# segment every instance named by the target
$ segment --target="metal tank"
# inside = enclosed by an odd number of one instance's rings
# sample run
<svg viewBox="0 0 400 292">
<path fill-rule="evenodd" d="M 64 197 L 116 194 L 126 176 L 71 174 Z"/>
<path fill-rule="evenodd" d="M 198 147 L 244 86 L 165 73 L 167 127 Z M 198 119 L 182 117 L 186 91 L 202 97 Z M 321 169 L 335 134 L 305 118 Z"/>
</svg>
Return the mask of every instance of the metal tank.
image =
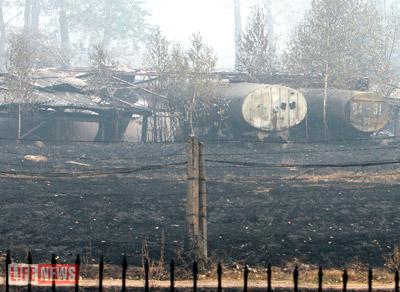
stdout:
<svg viewBox="0 0 400 292">
<path fill-rule="evenodd" d="M 307 111 L 307 103 L 305 97 L 300 91 L 281 85 L 273 85 L 246 83 L 230 83 L 222 85 L 218 88 L 217 93 L 224 105 L 223 119 L 225 126 L 225 136 L 233 135 L 233 138 L 256 137 L 261 140 L 274 133 L 287 137 L 288 130 L 297 126 L 305 119 Z"/>
<path fill-rule="evenodd" d="M 390 117 L 390 109 L 384 98 L 378 94 L 373 92 L 364 92 L 347 90 L 329 89 L 327 93 L 327 106 L 326 106 L 328 130 L 328 138 L 338 139 L 343 138 L 351 138 L 361 136 L 367 136 L 383 129 L 388 122 Z M 311 140 L 320 139 L 324 137 L 323 105 L 324 99 L 324 89 L 300 89 L 306 99 L 308 106 L 308 111 L 306 121 L 302 126 L 304 128 L 299 135 L 298 131 L 296 137 L 303 136 L 307 133 Z"/>
</svg>

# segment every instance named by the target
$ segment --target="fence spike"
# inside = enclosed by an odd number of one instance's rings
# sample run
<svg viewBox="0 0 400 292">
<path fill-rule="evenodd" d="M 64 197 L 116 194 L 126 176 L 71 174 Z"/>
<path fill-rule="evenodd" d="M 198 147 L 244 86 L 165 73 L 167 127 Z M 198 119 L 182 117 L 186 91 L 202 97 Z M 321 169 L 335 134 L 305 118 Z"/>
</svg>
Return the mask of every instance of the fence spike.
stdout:
<svg viewBox="0 0 400 292">
<path fill-rule="evenodd" d="M 296 264 L 295 269 L 293 274 L 294 286 L 294 292 L 298 292 L 298 284 L 299 272 L 298 267 Z"/>
<path fill-rule="evenodd" d="M 170 263 L 170 291 L 173 292 L 175 291 L 175 263 L 173 259 L 172 259 Z"/>
<path fill-rule="evenodd" d="M 249 271 L 248 266 L 249 265 L 245 264 L 244 273 L 244 287 L 243 291 L 246 292 L 248 291 L 248 279 Z"/>
<path fill-rule="evenodd" d="M 144 269 L 145 271 L 145 292 L 149 292 L 149 263 L 147 258 L 145 261 Z"/>
<path fill-rule="evenodd" d="M 319 267 L 318 276 L 318 292 L 322 292 L 323 290 L 323 270 L 321 266 Z"/>
<path fill-rule="evenodd" d="M 399 292 L 399 283 L 400 279 L 399 278 L 399 272 L 400 271 L 396 270 L 395 275 L 395 292 Z"/>
<path fill-rule="evenodd" d="M 267 292 L 272 292 L 272 271 L 271 264 L 269 264 L 267 268 Z"/>
<path fill-rule="evenodd" d="M 76 272 L 75 279 L 75 292 L 78 292 L 79 290 L 79 285 L 80 269 L 80 256 L 78 253 L 75 261 Z"/>
<path fill-rule="evenodd" d="M 99 266 L 99 292 L 102 292 L 103 290 L 103 279 L 104 263 L 104 258 L 102 254 L 100 259 Z"/>
<path fill-rule="evenodd" d="M 122 263 L 122 292 L 125 292 L 126 290 L 126 279 L 127 269 L 128 265 L 126 256 L 124 255 Z"/>
<path fill-rule="evenodd" d="M 11 263 L 11 257 L 10 252 L 8 249 L 6 256 L 6 280 L 5 278 L 6 286 L 6 292 L 9 292 L 9 266 Z"/>
<path fill-rule="evenodd" d="M 343 275 L 342 279 L 343 281 L 343 292 L 346 292 L 347 291 L 348 277 L 347 269 L 345 269 Z"/>
<path fill-rule="evenodd" d="M 222 273 L 223 275 L 222 264 L 220 263 L 218 263 L 217 271 L 218 287 L 217 291 L 220 292 L 222 291 Z"/>
<path fill-rule="evenodd" d="M 28 254 L 27 258 L 28 268 L 28 281 L 27 290 L 28 292 L 32 291 L 31 276 L 31 266 L 33 262 L 32 257 L 31 251 L 29 251 Z"/>
<path fill-rule="evenodd" d="M 368 272 L 368 291 L 371 292 L 372 292 L 372 288 L 373 276 L 373 270 L 370 268 Z"/>
<path fill-rule="evenodd" d="M 52 274 L 52 286 L 51 291 L 54 292 L 56 291 L 56 279 L 54 277 L 54 272 Z M 53 254 L 51 259 L 51 263 L 53 271 L 54 271 L 55 267 L 57 262 L 56 260 L 56 256 L 57 255 Z"/>
<path fill-rule="evenodd" d="M 198 271 L 198 265 L 196 261 L 194 261 L 192 270 L 193 274 L 193 291 L 195 292 L 197 291 L 197 287 Z"/>
</svg>

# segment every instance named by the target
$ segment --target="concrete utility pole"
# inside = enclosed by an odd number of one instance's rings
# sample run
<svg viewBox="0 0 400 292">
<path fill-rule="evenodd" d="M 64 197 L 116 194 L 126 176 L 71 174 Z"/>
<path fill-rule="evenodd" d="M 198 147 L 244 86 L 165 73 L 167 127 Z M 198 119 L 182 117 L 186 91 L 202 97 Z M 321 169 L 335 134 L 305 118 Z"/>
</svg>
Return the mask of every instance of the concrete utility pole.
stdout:
<svg viewBox="0 0 400 292">
<path fill-rule="evenodd" d="M 234 0 L 234 6 L 235 26 L 235 69 L 236 71 L 240 71 L 240 58 L 241 34 L 242 29 L 241 20 L 241 15 L 240 0 Z"/>
<path fill-rule="evenodd" d="M 186 212 L 189 235 L 194 253 L 197 259 L 206 260 L 208 256 L 207 237 L 207 207 L 206 184 L 204 161 L 203 155 L 204 151 L 204 146 L 193 136 L 191 136 L 188 141 L 187 146 L 187 158 L 188 162 L 187 175 L 188 184 L 187 193 L 187 199 Z"/>
</svg>

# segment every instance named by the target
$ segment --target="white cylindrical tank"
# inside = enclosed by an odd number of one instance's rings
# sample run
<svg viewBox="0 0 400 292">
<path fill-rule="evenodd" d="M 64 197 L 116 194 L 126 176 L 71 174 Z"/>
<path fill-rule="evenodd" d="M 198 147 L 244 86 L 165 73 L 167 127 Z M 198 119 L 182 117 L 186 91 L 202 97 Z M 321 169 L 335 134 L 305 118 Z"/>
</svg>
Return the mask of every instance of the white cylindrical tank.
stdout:
<svg viewBox="0 0 400 292">
<path fill-rule="evenodd" d="M 307 103 L 303 94 L 299 91 L 285 86 L 279 85 L 256 84 L 250 83 L 231 83 L 220 86 L 217 92 L 225 104 L 226 110 L 224 114 L 227 122 L 238 135 L 245 134 L 241 132 L 255 131 L 269 133 L 273 133 L 285 131 L 298 125 L 305 119 L 307 112 Z"/>
</svg>

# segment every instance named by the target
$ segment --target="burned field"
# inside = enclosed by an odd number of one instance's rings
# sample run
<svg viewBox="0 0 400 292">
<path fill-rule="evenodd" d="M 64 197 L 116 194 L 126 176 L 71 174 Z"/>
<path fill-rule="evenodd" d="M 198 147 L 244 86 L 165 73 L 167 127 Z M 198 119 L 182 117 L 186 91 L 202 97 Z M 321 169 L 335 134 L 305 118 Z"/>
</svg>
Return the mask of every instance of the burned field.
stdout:
<svg viewBox="0 0 400 292">
<path fill-rule="evenodd" d="M 399 140 L 356 140 L 349 142 L 281 144 L 268 143 L 206 142 L 206 154 L 209 227 L 209 246 L 211 259 L 259 265 L 271 264 L 283 266 L 295 261 L 303 263 L 336 267 L 358 263 L 380 267 L 400 240 L 398 185 L 400 173 L 397 169 L 400 155 Z M 0 252 L 10 249 L 16 259 L 23 260 L 28 250 L 32 250 L 35 261 L 49 261 L 52 253 L 59 255 L 60 261 L 71 262 L 79 252 L 84 263 L 96 263 L 102 253 L 108 263 L 120 263 L 122 254 L 128 255 L 130 263 L 141 264 L 142 256 L 147 254 L 154 260 L 174 258 L 181 262 L 189 262 L 182 252 L 185 247 L 186 156 L 184 144 L 70 143 L 32 144 L 3 144 L 0 151 L 1 159 L 0 171 L 2 211 L 0 215 Z"/>
</svg>

